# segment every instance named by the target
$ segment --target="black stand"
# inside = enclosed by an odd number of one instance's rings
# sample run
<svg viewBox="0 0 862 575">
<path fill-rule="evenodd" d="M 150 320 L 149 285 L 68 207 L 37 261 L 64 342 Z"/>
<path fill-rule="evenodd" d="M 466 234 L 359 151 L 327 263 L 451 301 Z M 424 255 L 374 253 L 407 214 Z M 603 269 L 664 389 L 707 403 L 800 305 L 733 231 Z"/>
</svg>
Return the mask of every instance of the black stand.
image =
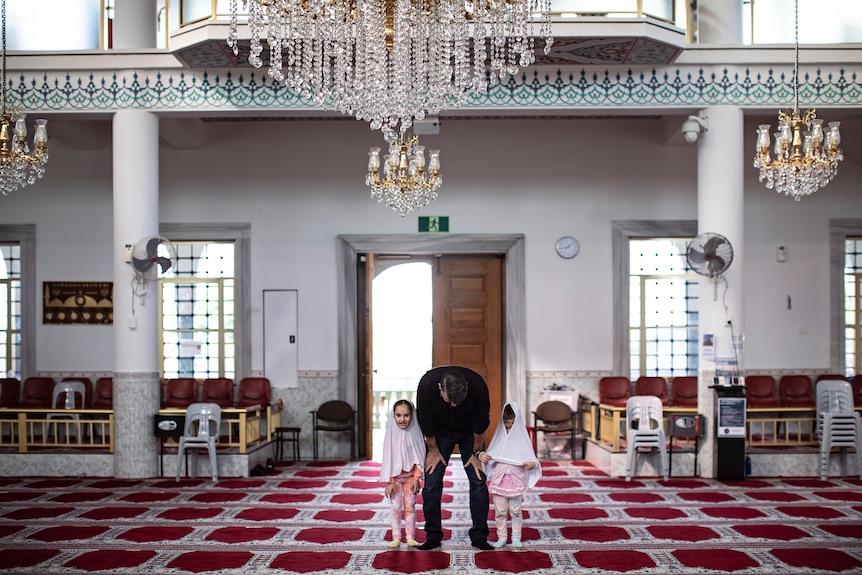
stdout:
<svg viewBox="0 0 862 575">
<path fill-rule="evenodd" d="M 672 476 L 672 467 L 673 443 L 674 437 L 683 437 L 694 438 L 694 463 L 692 476 L 698 476 L 698 467 L 699 439 L 704 435 L 704 418 L 702 414 L 672 414 L 671 429 L 668 454 L 668 477 Z"/>
<path fill-rule="evenodd" d="M 746 479 L 745 466 L 745 456 L 746 440 L 745 436 L 746 422 L 746 408 L 745 387 L 740 385 L 724 386 L 710 386 L 716 392 L 716 442 L 717 446 L 716 465 L 716 479 L 723 481 L 742 481 Z"/>
<path fill-rule="evenodd" d="M 160 465 L 159 476 L 163 477 L 163 448 L 165 438 L 179 438 L 184 434 L 185 418 L 185 414 L 156 414 L 154 417 L 154 436 L 159 440 L 159 457 Z M 188 464 L 186 468 L 188 471 Z"/>
</svg>

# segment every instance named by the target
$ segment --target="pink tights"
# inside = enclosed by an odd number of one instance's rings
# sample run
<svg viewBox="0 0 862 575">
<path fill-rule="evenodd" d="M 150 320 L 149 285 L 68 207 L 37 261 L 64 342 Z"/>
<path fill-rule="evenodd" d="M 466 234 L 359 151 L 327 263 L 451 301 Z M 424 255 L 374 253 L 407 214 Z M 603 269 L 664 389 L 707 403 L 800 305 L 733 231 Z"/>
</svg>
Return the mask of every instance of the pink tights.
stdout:
<svg viewBox="0 0 862 575">
<path fill-rule="evenodd" d="M 411 491 L 411 486 L 413 482 L 413 476 L 411 475 L 404 478 L 396 478 L 396 488 L 390 498 L 391 509 L 390 510 L 392 533 L 392 538 L 400 540 L 402 507 L 403 504 L 406 539 L 415 539 L 415 524 L 416 520 L 415 511 L 416 494 Z"/>
</svg>

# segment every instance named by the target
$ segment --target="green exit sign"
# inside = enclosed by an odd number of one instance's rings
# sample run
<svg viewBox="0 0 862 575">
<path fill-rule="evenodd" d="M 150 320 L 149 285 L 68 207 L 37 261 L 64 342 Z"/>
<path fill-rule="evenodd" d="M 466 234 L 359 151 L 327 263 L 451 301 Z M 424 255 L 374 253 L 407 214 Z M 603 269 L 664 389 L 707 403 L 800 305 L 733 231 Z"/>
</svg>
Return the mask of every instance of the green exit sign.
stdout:
<svg viewBox="0 0 862 575">
<path fill-rule="evenodd" d="M 449 232 L 449 216 L 418 216 L 418 232 Z"/>
</svg>

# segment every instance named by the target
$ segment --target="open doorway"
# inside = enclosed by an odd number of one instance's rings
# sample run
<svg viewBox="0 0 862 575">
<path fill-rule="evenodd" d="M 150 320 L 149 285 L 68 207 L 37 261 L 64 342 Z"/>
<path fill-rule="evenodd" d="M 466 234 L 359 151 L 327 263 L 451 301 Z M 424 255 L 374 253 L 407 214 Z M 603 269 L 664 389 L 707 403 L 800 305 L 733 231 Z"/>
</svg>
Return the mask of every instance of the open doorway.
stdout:
<svg viewBox="0 0 862 575">
<path fill-rule="evenodd" d="M 401 256 L 424 257 L 430 262 L 438 255 L 495 254 L 505 262 L 502 272 L 502 333 L 503 349 L 498 352 L 503 371 L 494 378 L 482 376 L 495 382 L 501 396 L 524 403 L 526 397 L 524 255 L 524 236 L 520 234 L 407 234 L 371 235 L 342 235 L 338 237 L 338 299 L 339 309 L 338 354 L 339 358 L 338 385 L 339 397 L 355 405 L 359 411 L 360 425 L 357 452 L 359 458 L 371 458 L 373 413 L 371 348 L 373 339 L 371 299 L 375 255 L 396 254 Z M 436 364 L 472 365 L 461 357 L 466 348 L 456 347 L 450 356 L 431 359 Z M 436 279 L 436 269 L 431 273 Z"/>
<path fill-rule="evenodd" d="M 387 261 L 385 256 L 377 256 L 372 292 L 373 358 L 372 389 L 373 403 L 372 460 L 381 460 L 383 439 L 390 409 L 394 402 L 403 398 L 410 399 L 414 404 L 418 381 L 424 373 L 432 367 L 433 324 L 432 267 L 428 261 Z"/>
</svg>

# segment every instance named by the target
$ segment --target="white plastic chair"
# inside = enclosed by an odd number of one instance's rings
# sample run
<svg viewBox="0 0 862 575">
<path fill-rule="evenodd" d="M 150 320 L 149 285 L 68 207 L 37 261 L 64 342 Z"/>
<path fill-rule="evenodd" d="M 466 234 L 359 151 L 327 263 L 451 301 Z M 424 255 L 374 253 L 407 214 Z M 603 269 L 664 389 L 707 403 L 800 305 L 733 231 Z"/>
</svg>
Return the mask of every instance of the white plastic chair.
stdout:
<svg viewBox="0 0 862 575">
<path fill-rule="evenodd" d="M 668 460 L 666 440 L 663 425 L 663 410 L 661 400 L 655 396 L 631 396 L 626 403 L 626 434 L 627 448 L 626 481 L 630 481 L 634 471 L 638 449 L 648 448 L 652 453 L 652 448 L 657 448 L 660 456 L 660 472 L 664 479 L 668 481 Z"/>
<path fill-rule="evenodd" d="M 823 380 L 817 383 L 816 391 L 817 407 L 817 430 L 820 441 L 820 480 L 826 480 L 832 448 L 837 446 L 840 450 L 842 475 L 846 474 L 846 457 L 847 447 L 854 447 L 856 452 L 857 469 L 862 480 L 862 425 L 859 414 L 854 409 L 852 386 L 847 382 L 839 380 Z"/>
<path fill-rule="evenodd" d="M 186 416 L 183 434 L 180 438 L 177 454 L 176 478 L 179 482 L 183 458 L 187 449 L 194 450 L 191 473 L 194 478 L 197 474 L 197 461 L 199 449 L 207 449 L 211 466 L 213 481 L 218 481 L 216 447 L 221 420 L 221 407 L 214 403 L 192 403 L 186 410 Z"/>
<path fill-rule="evenodd" d="M 84 407 L 85 403 L 86 391 L 84 383 L 79 381 L 62 381 L 55 384 L 53 388 L 51 405 L 53 409 L 63 409 L 74 410 L 80 406 Z M 59 419 L 64 419 L 78 421 L 80 420 L 80 414 L 74 413 L 65 414 L 61 413 L 48 413 L 45 419 L 49 421 L 48 426 L 47 435 L 55 435 L 55 439 L 60 443 L 60 435 L 59 430 L 62 426 L 58 423 L 51 423 L 50 420 Z M 81 424 L 76 422 L 75 426 L 76 440 L 81 442 Z M 67 423 L 63 425 L 65 430 L 70 429 L 70 425 Z M 62 402 L 61 397 L 65 397 Z"/>
</svg>

